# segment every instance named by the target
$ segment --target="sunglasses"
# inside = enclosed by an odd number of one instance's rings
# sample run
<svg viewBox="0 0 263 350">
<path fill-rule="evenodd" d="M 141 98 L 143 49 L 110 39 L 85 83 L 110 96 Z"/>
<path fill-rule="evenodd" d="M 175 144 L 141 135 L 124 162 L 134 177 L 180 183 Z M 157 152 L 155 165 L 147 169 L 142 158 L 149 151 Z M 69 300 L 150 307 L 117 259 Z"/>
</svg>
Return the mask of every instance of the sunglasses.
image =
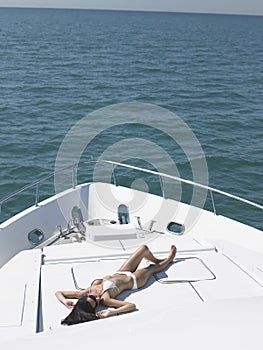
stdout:
<svg viewBox="0 0 263 350">
<path fill-rule="evenodd" d="M 93 300 L 94 301 L 96 306 L 95 307 L 99 306 L 98 305 L 98 302 L 95 296 L 91 294 L 90 293 L 87 297 Z"/>
</svg>

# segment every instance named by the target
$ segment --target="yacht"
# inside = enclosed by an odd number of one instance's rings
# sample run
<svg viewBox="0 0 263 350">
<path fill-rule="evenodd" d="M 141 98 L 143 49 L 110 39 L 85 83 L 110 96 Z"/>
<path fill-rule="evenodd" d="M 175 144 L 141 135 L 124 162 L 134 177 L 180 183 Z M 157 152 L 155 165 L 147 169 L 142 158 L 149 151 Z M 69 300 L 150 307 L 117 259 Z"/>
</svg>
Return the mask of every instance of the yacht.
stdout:
<svg viewBox="0 0 263 350">
<path fill-rule="evenodd" d="M 263 232 L 259 229 L 229 217 L 220 215 L 218 196 L 238 204 L 243 203 L 262 215 L 263 206 L 218 189 L 168 174 L 124 163 L 107 160 L 90 160 L 82 163 L 112 167 L 111 183 L 87 180 L 77 185 L 74 174 L 79 163 L 58 171 L 72 171 L 72 184 L 66 189 L 41 201 L 41 186 L 57 174 L 51 174 L 0 200 L 1 208 L 10 200 L 30 189 L 35 191 L 34 204 L 14 215 L 0 224 L 0 282 L 0 343 L 1 349 L 45 349 L 49 347 L 70 350 L 76 346 L 121 349 L 176 347 L 180 349 L 262 349 L 261 329 L 263 322 Z M 177 253 L 173 262 L 163 271 L 154 275 L 142 289 L 124 291 L 117 297 L 121 300 L 132 301 L 136 306 L 136 311 L 71 326 L 60 325 L 70 311 L 54 297 L 57 290 L 81 290 L 87 288 L 93 280 L 115 272 L 130 255 L 141 245 L 147 245 L 157 258 L 165 258 L 174 244 L 177 248 Z M 157 179 L 159 183 L 160 193 L 153 193 L 120 184 L 116 170 L 117 169 L 132 170 Z M 207 194 L 208 208 L 197 206 L 193 203 L 170 197 L 164 185 L 164 180 L 187 186 Z M 149 261 L 142 261 L 140 267 L 149 265 Z"/>
</svg>

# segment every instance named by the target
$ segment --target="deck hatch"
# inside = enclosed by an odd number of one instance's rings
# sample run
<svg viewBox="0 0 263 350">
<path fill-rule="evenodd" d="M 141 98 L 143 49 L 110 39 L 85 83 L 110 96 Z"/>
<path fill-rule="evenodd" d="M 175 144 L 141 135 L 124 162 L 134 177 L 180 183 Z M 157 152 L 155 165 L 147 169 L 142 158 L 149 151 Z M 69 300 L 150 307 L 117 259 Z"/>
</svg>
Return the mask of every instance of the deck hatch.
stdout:
<svg viewBox="0 0 263 350">
<path fill-rule="evenodd" d="M 205 264 L 200 258 L 194 257 L 188 257 L 184 258 L 179 258 L 174 261 L 172 265 L 168 267 L 165 271 L 160 272 L 155 275 L 156 279 L 161 283 L 175 283 L 190 282 L 194 282 L 208 280 L 212 280 L 216 278 L 212 271 Z"/>
<path fill-rule="evenodd" d="M 9 288 L 6 292 L 2 290 L 4 296 L 0 301 L 1 316 L 0 317 L 0 327 L 17 327 L 22 325 L 24 311 L 25 303 L 26 289 L 27 285 L 23 283 L 21 284 L 18 283 L 16 288 Z"/>
<path fill-rule="evenodd" d="M 73 279 L 76 289 L 84 289 L 88 287 L 95 279 L 101 278 L 107 275 L 110 275 L 117 271 L 126 259 L 106 259 L 104 260 L 96 261 L 92 261 L 83 263 L 75 264 L 71 269 Z"/>
</svg>

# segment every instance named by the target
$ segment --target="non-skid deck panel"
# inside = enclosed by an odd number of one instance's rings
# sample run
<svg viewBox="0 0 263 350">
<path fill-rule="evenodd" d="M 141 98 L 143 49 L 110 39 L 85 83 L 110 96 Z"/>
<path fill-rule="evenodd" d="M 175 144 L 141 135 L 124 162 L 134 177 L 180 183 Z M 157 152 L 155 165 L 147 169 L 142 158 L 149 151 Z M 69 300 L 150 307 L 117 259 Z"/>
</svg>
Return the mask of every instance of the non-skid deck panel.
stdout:
<svg viewBox="0 0 263 350">
<path fill-rule="evenodd" d="M 193 282 L 204 280 L 210 280 L 215 279 L 215 276 L 209 268 L 205 264 L 202 259 L 195 257 L 190 257 L 186 258 L 176 258 L 172 264 L 170 264 L 168 268 L 163 271 L 156 274 L 156 278 L 160 283 Z M 112 274 L 114 271 L 118 271 L 120 267 L 125 261 L 127 259 L 102 259 L 98 261 L 74 264 L 71 269 L 72 274 L 76 288 L 85 289 L 89 285 L 97 278 Z M 146 267 L 150 264 L 142 262 L 138 268 Z"/>
<path fill-rule="evenodd" d="M 41 261 L 41 250 L 29 250 L 27 251 L 23 251 L 18 254 L 5 265 L 4 265 L 0 271 L 1 288 L 0 289 L 0 337 L 1 341 L 12 339 L 15 331 L 16 336 L 28 335 L 36 333 L 37 325 L 39 290 L 40 269 Z"/>
<path fill-rule="evenodd" d="M 198 295 L 192 287 L 190 283 L 184 283 L 164 284 L 157 282 L 153 276 L 148 282 L 145 287 L 138 290 L 125 291 L 120 295 L 119 299 L 124 300 L 130 301 L 136 304 L 137 310 L 141 312 L 145 312 L 150 311 L 156 306 L 165 310 L 169 310 L 171 303 L 174 308 L 179 308 L 188 306 L 193 304 L 202 303 L 202 301 Z"/>
<path fill-rule="evenodd" d="M 198 254 L 198 256 L 214 274 L 216 278 L 212 280 L 201 280 L 193 283 L 194 288 L 195 288 L 204 301 L 208 301 L 218 299 L 263 296 L 263 289 L 251 276 L 241 269 L 238 265 L 234 263 L 223 254 L 214 252 L 202 252 Z"/>
<path fill-rule="evenodd" d="M 217 249 L 238 265 L 242 267 L 246 272 L 252 276 L 263 286 L 263 253 L 261 253 L 248 249 L 247 246 L 242 246 L 238 244 L 229 242 L 225 240 L 213 239 L 213 244 L 217 245 Z"/>
<path fill-rule="evenodd" d="M 24 305 L 25 301 L 26 287 L 26 283 L 23 281 L 17 281 L 16 279 L 16 284 L 14 285 L 11 284 L 1 287 L 0 310 L 1 310 L 0 317 L 0 327 L 17 327 L 22 325 Z"/>
<path fill-rule="evenodd" d="M 263 296 L 263 290 L 260 285 L 222 254 L 212 251 L 193 253 L 194 254 L 181 255 L 176 258 L 174 263 L 169 266 L 159 277 L 163 278 L 168 277 L 167 283 L 160 283 L 153 276 L 144 288 L 135 291 L 131 290 L 121 293 L 118 299 L 131 301 L 136 304 L 137 308 L 140 312 L 151 310 L 156 303 L 161 304 L 163 308 L 169 308 L 171 304 L 175 307 L 184 307 L 188 305 L 219 299 L 238 298 L 242 297 Z M 99 261 L 89 261 L 81 263 L 59 264 L 52 264 L 43 266 L 42 271 L 43 324 L 45 330 L 55 328 L 60 326 L 60 320 L 68 314 L 69 310 L 56 299 L 55 294 L 56 290 L 76 290 L 76 286 L 82 288 L 88 287 L 93 280 L 115 272 L 121 266 L 125 259 L 123 257 L 114 259 L 104 258 Z M 180 271 L 179 265 L 183 258 L 187 258 L 186 261 L 194 261 L 195 265 L 189 265 Z M 199 281 L 193 281 L 195 276 Z M 192 268 L 194 271 L 187 271 Z"/>
<path fill-rule="evenodd" d="M 44 331 L 60 326 L 60 321 L 65 318 L 69 311 L 63 304 L 59 302 L 54 293 L 59 290 L 76 290 L 72 276 L 71 271 L 71 265 L 65 264 L 57 264 L 55 265 L 47 265 L 42 267 L 41 278 L 41 284 L 42 292 L 41 296 L 42 300 L 42 317 L 43 327 Z"/>
<path fill-rule="evenodd" d="M 212 280 L 216 278 L 210 269 L 205 264 L 202 259 L 195 257 L 188 257 L 184 258 L 177 258 L 169 268 L 156 274 L 156 277 L 159 283 L 173 283 L 194 282 L 208 280 Z"/>
<path fill-rule="evenodd" d="M 101 259 L 97 261 L 92 261 L 84 263 L 73 264 L 71 268 L 72 277 L 77 288 L 84 289 L 88 287 L 95 279 L 105 277 L 103 276 L 111 275 L 120 268 L 122 264 L 127 260 L 125 259 Z"/>
<path fill-rule="evenodd" d="M 56 299 L 55 294 L 56 290 L 76 290 L 75 280 L 80 287 L 85 288 L 89 286 L 90 282 L 96 278 L 102 277 L 108 274 L 114 273 L 119 266 L 123 263 L 124 259 L 106 259 L 98 263 L 97 261 L 77 264 L 45 265 L 42 269 L 42 281 L 43 325 L 44 330 L 60 327 L 60 322 L 70 311 Z M 119 295 L 118 299 L 134 302 L 140 312 L 151 310 L 156 302 L 162 303 L 164 308 L 168 308 L 171 302 L 176 306 L 180 307 L 194 303 L 200 303 L 202 302 L 198 295 L 194 290 L 189 283 L 168 285 L 162 284 L 156 281 L 155 277 L 152 277 L 144 288 L 137 290 L 125 291 Z"/>
</svg>

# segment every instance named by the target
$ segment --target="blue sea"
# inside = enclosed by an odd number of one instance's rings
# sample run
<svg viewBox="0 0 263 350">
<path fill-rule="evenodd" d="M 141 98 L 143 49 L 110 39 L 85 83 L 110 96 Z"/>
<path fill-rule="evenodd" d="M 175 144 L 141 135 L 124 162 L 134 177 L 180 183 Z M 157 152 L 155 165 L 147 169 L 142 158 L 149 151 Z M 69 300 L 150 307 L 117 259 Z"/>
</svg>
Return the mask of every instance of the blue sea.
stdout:
<svg viewBox="0 0 263 350">
<path fill-rule="evenodd" d="M 0 183 L 0 198 L 54 171 L 58 151 L 65 136 L 75 124 L 88 114 L 114 104 L 135 103 L 155 105 L 173 113 L 181 119 L 195 135 L 203 149 L 208 168 L 210 186 L 261 204 L 263 196 L 263 29 L 263 17 L 222 15 L 144 12 L 72 10 L 52 9 L 16 9 L 0 8 L 0 158 L 1 162 Z M 124 139 L 136 135 L 162 148 L 173 160 L 181 177 L 193 180 L 189 158 L 164 133 L 159 137 L 148 128 L 145 133 L 143 126 L 146 122 L 138 115 L 138 122 L 133 124 L 129 130 L 120 127 L 107 129 L 103 136 L 96 135 L 81 159 L 99 158 L 106 149 Z M 263 230 L 261 210 L 216 196 L 217 213 L 233 217 Z M 1 222 L 21 209 L 34 204 L 34 191 L 29 190 L 4 203 L 1 209 Z M 151 166 L 137 149 L 130 163 L 142 166 Z M 51 179 L 40 191 L 40 199 L 55 193 Z M 128 177 L 119 176 L 124 181 L 132 182 L 132 174 L 128 173 Z M 120 153 L 120 161 L 126 156 L 123 149 Z M 165 158 L 160 157 L 159 162 L 165 162 Z M 208 197 L 206 207 L 210 206 Z"/>
</svg>

